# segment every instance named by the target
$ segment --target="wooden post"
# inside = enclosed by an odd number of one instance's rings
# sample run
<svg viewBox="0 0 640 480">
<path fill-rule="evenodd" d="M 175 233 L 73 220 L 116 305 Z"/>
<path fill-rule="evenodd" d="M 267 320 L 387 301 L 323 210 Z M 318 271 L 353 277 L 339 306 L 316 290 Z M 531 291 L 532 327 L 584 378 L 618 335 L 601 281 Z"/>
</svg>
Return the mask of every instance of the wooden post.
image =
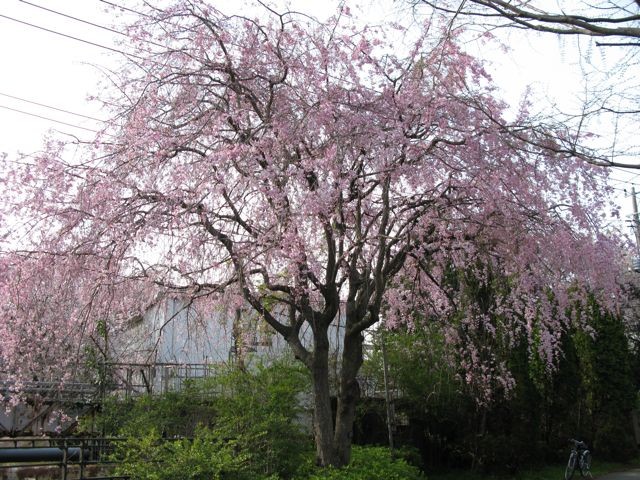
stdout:
<svg viewBox="0 0 640 480">
<path fill-rule="evenodd" d="M 86 447 L 86 443 L 85 439 L 81 439 L 80 448 L 79 465 L 80 463 L 79 470 L 79 479 L 82 480 L 84 477 L 84 460 L 85 462 L 84 454 Z"/>
<path fill-rule="evenodd" d="M 67 469 L 68 455 L 68 451 L 66 441 L 63 444 L 63 449 L 62 470 L 62 480 L 67 480 Z"/>
<path fill-rule="evenodd" d="M 389 381 L 388 364 L 385 343 L 383 333 L 381 345 L 382 347 L 383 369 L 383 374 L 385 393 L 386 410 L 389 447 L 393 456 L 394 445 L 393 432 L 393 410 L 391 402 L 391 397 L 389 389 Z"/>
</svg>

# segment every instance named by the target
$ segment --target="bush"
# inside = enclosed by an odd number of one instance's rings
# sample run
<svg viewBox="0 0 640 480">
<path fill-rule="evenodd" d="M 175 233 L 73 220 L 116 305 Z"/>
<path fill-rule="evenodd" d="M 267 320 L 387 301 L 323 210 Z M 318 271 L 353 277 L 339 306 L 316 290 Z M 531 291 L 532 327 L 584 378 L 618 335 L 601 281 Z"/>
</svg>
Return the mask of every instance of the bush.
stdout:
<svg viewBox="0 0 640 480">
<path fill-rule="evenodd" d="M 348 466 L 338 469 L 330 468 L 318 469 L 307 477 L 298 477 L 298 479 L 319 480 L 327 479 L 336 480 L 426 480 L 426 478 L 418 468 L 409 464 L 403 459 L 393 458 L 387 447 L 373 447 L 353 446 L 351 462 Z"/>
<path fill-rule="evenodd" d="M 200 428 L 193 439 L 166 440 L 160 437 L 157 432 L 153 431 L 141 437 L 131 437 L 123 444 L 118 446 L 117 454 L 122 462 L 116 469 L 116 474 L 128 476 L 133 480 L 185 480 L 250 479 L 255 478 L 249 468 L 250 456 L 236 451 L 234 442 L 221 440 L 212 430 Z"/>
<path fill-rule="evenodd" d="M 228 367 L 218 370 L 214 376 L 194 382 L 184 391 L 157 398 L 145 397 L 140 399 L 125 413 L 127 420 L 119 426 L 118 434 L 129 438 L 118 449 L 114 459 L 122 464 L 118 471 L 130 476 L 132 480 L 223 479 L 262 479 L 292 478 L 312 452 L 312 441 L 297 420 L 301 412 L 299 397 L 308 384 L 308 376 L 300 367 L 287 360 L 281 360 L 269 366 L 257 365 L 249 371 Z M 191 439 L 165 440 L 175 435 L 194 437 Z M 202 419 L 198 428 L 193 427 L 194 419 Z"/>
<path fill-rule="evenodd" d="M 620 462 L 624 462 L 633 458 L 637 455 L 637 451 L 634 438 L 628 422 L 626 423 L 619 422 L 617 423 L 611 422 L 601 426 L 596 432 L 593 447 L 594 453 L 599 458 L 611 461 Z"/>
<path fill-rule="evenodd" d="M 300 396 L 309 384 L 308 374 L 300 365 L 289 360 L 280 360 L 269 366 L 258 365 L 250 371 L 231 369 L 221 372 L 211 379 L 221 393 L 213 399 L 216 412 L 215 430 L 221 437 L 234 440 L 241 451 L 250 452 L 253 471 L 261 475 L 271 475 L 276 473 L 286 478 L 291 477 L 312 450 L 312 443 L 309 435 L 304 432 L 301 424 L 297 421 L 302 413 Z"/>
<path fill-rule="evenodd" d="M 142 436 L 157 430 L 163 437 L 192 436 L 197 426 L 202 424 L 210 425 L 215 416 L 215 411 L 210 400 L 206 402 L 206 396 L 202 389 L 207 387 L 201 381 L 187 382 L 185 390 L 178 392 L 168 392 L 161 395 L 143 395 L 134 399 L 121 399 L 113 397 L 106 398 L 95 418 L 85 418 L 80 420 L 80 431 L 84 433 L 92 433 L 96 430 L 103 436 Z"/>
<path fill-rule="evenodd" d="M 522 467 L 532 465 L 539 461 L 536 445 L 532 442 L 519 437 L 504 434 L 488 433 L 479 440 L 478 449 L 477 467 L 484 473 L 513 473 L 521 469 Z"/>
</svg>

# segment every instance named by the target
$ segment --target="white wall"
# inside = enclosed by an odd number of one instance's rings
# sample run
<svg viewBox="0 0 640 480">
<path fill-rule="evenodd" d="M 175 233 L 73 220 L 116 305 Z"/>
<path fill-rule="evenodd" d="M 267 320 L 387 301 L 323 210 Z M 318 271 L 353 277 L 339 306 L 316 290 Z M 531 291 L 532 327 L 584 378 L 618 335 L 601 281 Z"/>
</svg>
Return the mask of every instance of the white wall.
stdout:
<svg viewBox="0 0 640 480">
<path fill-rule="evenodd" d="M 233 325 L 236 311 L 222 307 L 204 312 L 176 298 L 169 298 L 150 309 L 138 322 L 112 340 L 112 349 L 115 361 L 147 363 L 151 362 L 164 363 L 194 364 L 227 362 L 234 344 Z M 287 350 L 286 342 L 252 311 L 248 309 L 241 312 L 241 322 L 244 332 L 239 343 L 244 346 L 246 352 L 266 356 L 282 354 Z M 332 351 L 337 352 L 342 344 L 343 318 L 340 314 L 331 326 L 329 334 Z M 306 325 L 301 332 L 304 345 L 312 345 L 312 331 Z"/>
</svg>

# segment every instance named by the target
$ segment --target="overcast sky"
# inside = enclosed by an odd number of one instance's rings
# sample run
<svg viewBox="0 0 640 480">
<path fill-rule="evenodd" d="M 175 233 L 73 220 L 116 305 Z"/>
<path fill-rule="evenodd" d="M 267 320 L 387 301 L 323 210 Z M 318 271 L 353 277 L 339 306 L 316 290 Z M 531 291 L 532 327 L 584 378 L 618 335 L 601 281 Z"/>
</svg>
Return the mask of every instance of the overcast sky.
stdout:
<svg viewBox="0 0 640 480">
<path fill-rule="evenodd" d="M 35 5 L 104 26 L 113 26 L 115 19 L 103 0 L 1 0 L 0 5 L 0 117 L 0 150 L 14 157 L 18 151 L 29 153 L 39 149 L 44 135 L 51 130 L 89 140 L 104 116 L 95 105 L 86 100 L 87 96 L 96 94 L 96 85 L 105 79 L 105 72 L 115 67 L 124 57 L 108 48 L 120 49 L 116 42 L 117 34 L 46 10 Z M 547 108 L 554 104 L 567 111 L 580 103 L 581 71 L 578 64 L 577 43 L 572 39 L 559 40 L 552 36 L 528 35 L 512 32 L 505 39 L 511 50 L 506 52 L 470 44 L 467 48 L 491 61 L 488 67 L 506 100 L 512 103 L 518 102 L 528 85 L 532 85 L 541 108 Z M 402 3 L 389 0 L 362 0 L 359 4 L 374 23 L 391 16 L 408 21 L 411 12 L 402 11 Z M 613 184 L 616 188 L 616 200 L 626 215 L 630 212 L 631 199 L 623 193 L 631 188 L 631 182 L 640 182 L 640 170 L 629 174 L 616 169 Z M 336 10 L 337 1 L 292 0 L 293 8 L 320 16 Z M 134 7 L 138 2 L 131 0 L 113 0 L 120 5 Z M 89 117 L 93 119 L 40 106 L 30 102 L 39 103 Z M 26 22 L 41 28 L 19 23 Z M 56 34 L 42 29 L 47 29 L 60 33 Z"/>
</svg>

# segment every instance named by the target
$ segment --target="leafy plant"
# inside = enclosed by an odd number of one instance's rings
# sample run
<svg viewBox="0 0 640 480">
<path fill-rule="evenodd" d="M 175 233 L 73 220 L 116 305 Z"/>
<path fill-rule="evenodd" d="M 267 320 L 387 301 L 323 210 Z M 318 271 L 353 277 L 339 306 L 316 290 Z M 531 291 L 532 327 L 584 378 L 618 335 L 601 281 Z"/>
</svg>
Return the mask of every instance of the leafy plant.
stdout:
<svg viewBox="0 0 640 480">
<path fill-rule="evenodd" d="M 110 397 L 106 398 L 95 418 L 83 418 L 80 423 L 80 430 L 86 432 L 98 430 L 102 435 L 113 436 L 135 437 L 148 434 L 155 430 L 163 437 L 192 436 L 198 424 L 210 424 L 215 416 L 214 408 L 210 400 L 206 400 L 205 387 L 201 382 L 191 382 L 183 392 L 168 392 L 158 396 L 144 395 L 134 399 L 125 399 Z"/>
<path fill-rule="evenodd" d="M 153 430 L 140 437 L 130 437 L 128 441 L 118 447 L 117 454 L 121 455 L 122 463 L 116 468 L 117 474 L 129 476 L 133 480 L 187 480 L 248 479 L 253 478 L 249 468 L 250 453 L 238 452 L 235 442 L 223 440 L 216 432 L 206 428 L 200 428 L 193 439 L 166 440 L 161 438 L 157 431 Z"/>
<path fill-rule="evenodd" d="M 319 469 L 306 478 L 313 480 L 333 479 L 338 480 L 427 480 L 422 472 L 416 467 L 407 463 L 404 459 L 394 458 L 386 447 L 373 447 L 353 446 L 351 462 L 348 466 L 337 469 L 333 468 Z"/>
<path fill-rule="evenodd" d="M 308 384 L 308 377 L 301 368 L 288 359 L 280 359 L 267 366 L 258 363 L 247 370 L 230 366 L 222 367 L 211 377 L 194 381 L 183 391 L 156 397 L 145 396 L 132 403 L 114 403 L 104 412 L 118 435 L 128 438 L 118 449 L 114 458 L 123 465 L 118 470 L 136 480 L 211 479 L 222 478 L 226 479 L 291 478 L 311 455 L 312 440 L 305 432 L 300 421 L 302 410 L 301 398 Z M 114 412 L 118 407 L 123 408 L 124 421 L 119 424 L 113 420 L 118 417 Z M 201 420 L 199 426 L 192 425 L 197 418 Z M 180 436 L 175 441 L 165 437 Z"/>
<path fill-rule="evenodd" d="M 286 477 L 294 473 L 311 448 L 310 438 L 304 431 L 301 421 L 303 413 L 303 397 L 309 384 L 308 374 L 301 366 L 287 358 L 274 361 L 270 366 L 259 364 L 248 370 L 228 368 L 209 379 L 221 393 L 213 398 L 213 405 L 216 412 L 215 431 L 223 437 L 234 440 L 241 451 L 251 452 L 252 456 L 251 462 L 253 471 L 267 475 L 277 472 Z"/>
</svg>

